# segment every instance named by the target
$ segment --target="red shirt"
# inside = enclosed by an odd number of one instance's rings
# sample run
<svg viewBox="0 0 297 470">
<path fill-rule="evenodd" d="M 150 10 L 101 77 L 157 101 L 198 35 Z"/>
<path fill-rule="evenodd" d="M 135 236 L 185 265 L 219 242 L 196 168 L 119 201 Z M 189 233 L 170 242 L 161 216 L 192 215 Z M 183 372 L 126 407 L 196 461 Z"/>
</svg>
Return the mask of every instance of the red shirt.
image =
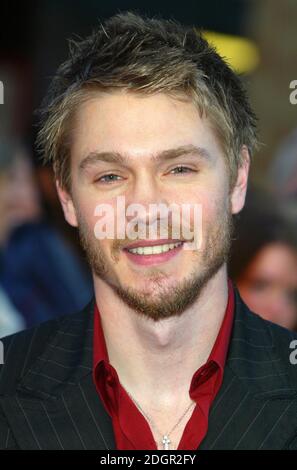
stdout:
<svg viewBox="0 0 297 470">
<path fill-rule="evenodd" d="M 148 422 L 131 399 L 120 383 L 118 375 L 115 369 L 109 362 L 108 354 L 99 311 L 96 305 L 94 315 L 94 352 L 93 379 L 98 393 L 107 411 L 111 416 L 117 450 L 157 450 L 156 444 Z M 209 409 L 222 384 L 225 363 L 232 330 L 234 311 L 234 294 L 232 281 L 228 278 L 228 301 L 224 318 L 214 345 L 207 361 L 193 375 L 188 395 L 197 403 L 186 425 L 177 450 L 196 450 L 207 433 Z"/>
</svg>

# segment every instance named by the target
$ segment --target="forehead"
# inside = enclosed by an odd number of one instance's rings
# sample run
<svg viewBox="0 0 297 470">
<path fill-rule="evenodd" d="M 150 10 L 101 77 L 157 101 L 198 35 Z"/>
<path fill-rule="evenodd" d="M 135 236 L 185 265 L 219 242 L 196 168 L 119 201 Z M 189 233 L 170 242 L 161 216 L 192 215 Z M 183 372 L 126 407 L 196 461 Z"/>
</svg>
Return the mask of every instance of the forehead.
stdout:
<svg viewBox="0 0 297 470">
<path fill-rule="evenodd" d="M 193 102 L 178 100 L 162 93 L 151 95 L 143 95 L 125 92 L 115 92 L 95 95 L 78 107 L 74 124 L 71 153 L 74 160 L 79 161 L 84 155 L 96 151 L 115 151 L 137 157 L 141 155 L 143 158 L 147 154 L 155 154 L 164 149 L 177 147 L 191 144 L 201 148 L 206 148 L 210 154 L 217 154 L 222 152 L 218 141 L 206 118 L 201 118 L 197 108 Z"/>
</svg>

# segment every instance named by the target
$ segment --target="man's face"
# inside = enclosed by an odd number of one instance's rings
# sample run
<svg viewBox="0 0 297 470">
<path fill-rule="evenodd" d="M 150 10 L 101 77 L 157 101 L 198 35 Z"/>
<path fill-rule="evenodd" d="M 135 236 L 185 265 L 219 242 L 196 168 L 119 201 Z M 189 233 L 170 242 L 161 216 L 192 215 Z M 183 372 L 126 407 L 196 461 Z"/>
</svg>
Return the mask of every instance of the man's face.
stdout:
<svg viewBox="0 0 297 470">
<path fill-rule="evenodd" d="M 206 119 L 201 119 L 194 103 L 178 101 L 164 94 L 146 96 L 119 92 L 110 94 L 99 95 L 81 105 L 77 114 L 71 156 L 71 199 L 66 199 L 62 190 L 58 188 L 67 221 L 73 225 L 78 225 L 81 240 L 97 282 L 104 282 L 134 311 L 155 321 L 181 314 L 198 299 L 202 289 L 224 264 L 229 251 L 232 223 L 232 212 L 239 211 L 243 203 L 244 195 L 236 196 L 229 195 L 229 178 L 222 150 Z M 111 206 L 117 216 L 117 196 L 124 196 L 126 207 L 136 202 L 147 208 L 146 217 L 139 219 L 139 224 L 149 226 L 150 204 L 181 204 L 200 205 L 202 212 L 202 226 L 196 227 L 202 235 L 200 248 L 188 250 L 180 247 L 162 255 L 130 254 L 124 247 L 138 240 L 123 239 L 101 239 L 97 239 L 93 230 L 98 219 L 94 214 L 95 207 L 103 203 Z M 183 154 L 172 160 L 153 161 L 150 157 L 163 151 L 189 145 L 197 147 L 202 151 Z M 125 163 L 119 161 L 109 162 L 94 157 L 95 152 L 116 152 L 127 157 Z M 192 210 L 191 228 L 195 230 Z M 168 239 L 172 238 L 169 224 Z M 91 154 L 92 158 L 86 159 Z"/>
</svg>

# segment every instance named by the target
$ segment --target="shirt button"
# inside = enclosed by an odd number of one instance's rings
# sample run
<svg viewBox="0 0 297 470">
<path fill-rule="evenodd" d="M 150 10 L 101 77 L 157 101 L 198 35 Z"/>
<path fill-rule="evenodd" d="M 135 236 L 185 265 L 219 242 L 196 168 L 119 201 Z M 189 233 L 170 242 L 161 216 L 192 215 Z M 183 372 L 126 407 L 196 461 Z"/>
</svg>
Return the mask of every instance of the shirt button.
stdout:
<svg viewBox="0 0 297 470">
<path fill-rule="evenodd" d="M 113 378 L 110 376 L 108 376 L 107 379 L 107 383 L 110 385 L 114 384 L 113 383 Z"/>
</svg>

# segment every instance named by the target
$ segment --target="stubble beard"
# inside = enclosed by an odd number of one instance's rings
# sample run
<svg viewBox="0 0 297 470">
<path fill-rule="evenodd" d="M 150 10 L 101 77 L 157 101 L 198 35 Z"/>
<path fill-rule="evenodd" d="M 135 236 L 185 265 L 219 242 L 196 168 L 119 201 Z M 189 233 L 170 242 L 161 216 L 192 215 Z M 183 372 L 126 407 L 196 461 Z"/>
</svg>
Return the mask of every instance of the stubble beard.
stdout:
<svg viewBox="0 0 297 470">
<path fill-rule="evenodd" d="M 78 225 L 80 240 L 93 274 L 108 284 L 119 298 L 136 313 L 155 322 L 175 316 L 180 316 L 200 297 L 203 290 L 211 279 L 228 260 L 234 226 L 231 212 L 230 201 L 228 201 L 228 206 L 220 207 L 217 211 L 217 218 L 206 234 L 206 242 L 203 249 L 192 253 L 197 262 L 189 276 L 184 280 L 174 284 L 166 282 L 166 276 L 161 268 L 155 267 L 148 273 L 150 289 L 141 292 L 132 286 L 122 284 L 113 274 L 111 261 L 107 258 L 94 234 L 89 228 L 82 215 L 77 209 Z M 118 260 L 118 253 L 121 245 L 115 240 L 111 252 L 113 261 Z"/>
</svg>

